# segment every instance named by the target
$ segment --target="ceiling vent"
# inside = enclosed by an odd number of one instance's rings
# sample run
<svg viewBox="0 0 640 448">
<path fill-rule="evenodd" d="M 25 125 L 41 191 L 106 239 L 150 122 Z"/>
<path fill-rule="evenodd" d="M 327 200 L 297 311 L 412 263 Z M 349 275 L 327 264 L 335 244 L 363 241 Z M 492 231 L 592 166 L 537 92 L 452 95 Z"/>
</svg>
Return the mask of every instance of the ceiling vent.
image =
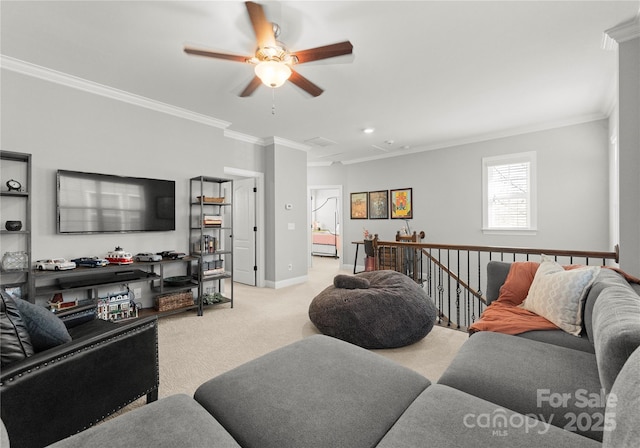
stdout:
<svg viewBox="0 0 640 448">
<path fill-rule="evenodd" d="M 321 137 L 317 137 L 303 141 L 306 143 L 310 145 L 312 145 L 320 147 L 326 147 L 334 145 L 338 144 L 337 143 L 337 142 Z"/>
</svg>

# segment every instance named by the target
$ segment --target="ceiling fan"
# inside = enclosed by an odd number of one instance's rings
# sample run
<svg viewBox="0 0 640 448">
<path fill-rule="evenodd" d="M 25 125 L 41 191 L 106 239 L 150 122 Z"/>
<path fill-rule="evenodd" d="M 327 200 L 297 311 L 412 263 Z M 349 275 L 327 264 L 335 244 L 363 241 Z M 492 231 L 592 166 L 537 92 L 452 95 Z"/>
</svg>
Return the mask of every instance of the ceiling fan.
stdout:
<svg viewBox="0 0 640 448">
<path fill-rule="evenodd" d="M 258 88 L 261 83 L 273 88 L 281 87 L 287 80 L 316 98 L 324 91 L 322 89 L 292 69 L 293 65 L 335 57 L 352 53 L 353 45 L 348 41 L 338 43 L 295 52 L 291 52 L 280 42 L 276 40 L 280 30 L 277 24 L 269 22 L 266 18 L 262 5 L 248 0 L 245 4 L 257 39 L 257 48 L 254 56 L 250 57 L 217 52 L 185 46 L 184 51 L 189 54 L 247 63 L 255 65 L 255 76 L 241 93 L 239 97 L 248 97 Z"/>
</svg>

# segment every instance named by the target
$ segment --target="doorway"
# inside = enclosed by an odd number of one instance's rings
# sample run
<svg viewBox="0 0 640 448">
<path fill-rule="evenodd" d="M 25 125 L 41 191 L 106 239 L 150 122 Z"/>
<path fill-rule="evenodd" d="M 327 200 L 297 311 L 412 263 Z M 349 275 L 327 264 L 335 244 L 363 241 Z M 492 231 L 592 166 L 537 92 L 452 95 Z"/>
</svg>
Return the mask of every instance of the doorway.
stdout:
<svg viewBox="0 0 640 448">
<path fill-rule="evenodd" d="M 337 260 L 341 258 L 343 253 L 343 242 L 341 238 L 342 214 L 342 185 L 326 185 L 324 186 L 308 186 L 309 208 L 309 266 L 312 266 L 313 258 L 318 257 L 333 258 Z"/>
</svg>

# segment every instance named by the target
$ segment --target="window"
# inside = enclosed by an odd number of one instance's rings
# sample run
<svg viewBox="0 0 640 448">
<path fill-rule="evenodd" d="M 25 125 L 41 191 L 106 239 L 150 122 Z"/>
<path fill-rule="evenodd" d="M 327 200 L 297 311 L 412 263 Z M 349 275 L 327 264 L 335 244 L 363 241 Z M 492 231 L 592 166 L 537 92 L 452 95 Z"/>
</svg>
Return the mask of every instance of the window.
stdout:
<svg viewBox="0 0 640 448">
<path fill-rule="evenodd" d="M 483 158 L 483 228 L 484 232 L 499 231 L 520 231 L 528 233 L 536 230 L 537 221 L 536 216 L 536 156 L 535 151 L 517 154 Z"/>
</svg>

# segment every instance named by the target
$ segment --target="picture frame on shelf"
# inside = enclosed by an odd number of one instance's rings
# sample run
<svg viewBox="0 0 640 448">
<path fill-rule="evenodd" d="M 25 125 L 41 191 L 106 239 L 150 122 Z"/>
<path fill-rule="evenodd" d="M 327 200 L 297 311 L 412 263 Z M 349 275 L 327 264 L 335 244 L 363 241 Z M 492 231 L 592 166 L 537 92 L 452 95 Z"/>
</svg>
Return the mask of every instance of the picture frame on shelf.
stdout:
<svg viewBox="0 0 640 448">
<path fill-rule="evenodd" d="M 351 219 L 368 219 L 368 192 L 359 192 L 355 193 L 350 193 L 350 213 Z"/>
<path fill-rule="evenodd" d="M 388 190 L 383 190 L 381 191 L 375 191 L 369 192 L 369 219 L 388 219 L 389 215 Z"/>
<path fill-rule="evenodd" d="M 412 188 L 404 188 L 402 189 L 398 189 L 390 190 L 391 202 L 391 219 L 413 219 L 412 194 Z"/>
<path fill-rule="evenodd" d="M 12 299 L 16 300 L 18 299 L 22 299 L 22 287 L 20 286 L 4 286 L 0 289 L 6 294 L 12 297 Z"/>
</svg>

